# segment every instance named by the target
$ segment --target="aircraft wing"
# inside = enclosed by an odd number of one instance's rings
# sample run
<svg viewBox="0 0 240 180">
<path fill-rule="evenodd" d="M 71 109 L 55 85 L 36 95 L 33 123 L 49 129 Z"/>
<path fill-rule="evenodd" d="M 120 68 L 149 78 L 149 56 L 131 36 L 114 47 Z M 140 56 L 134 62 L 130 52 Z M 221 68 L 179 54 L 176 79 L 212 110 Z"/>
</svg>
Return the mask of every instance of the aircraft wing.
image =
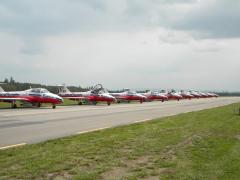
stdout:
<svg viewBox="0 0 240 180">
<path fill-rule="evenodd" d="M 79 97 L 67 96 L 69 97 L 64 97 L 62 98 L 69 99 L 77 99 L 75 100 L 87 99 L 86 97 Z"/>
<path fill-rule="evenodd" d="M 7 98 L 4 97 L 0 97 L 0 102 L 1 100 L 4 101 L 28 101 L 28 99 L 24 98 L 9 98 L 5 97 Z"/>
</svg>

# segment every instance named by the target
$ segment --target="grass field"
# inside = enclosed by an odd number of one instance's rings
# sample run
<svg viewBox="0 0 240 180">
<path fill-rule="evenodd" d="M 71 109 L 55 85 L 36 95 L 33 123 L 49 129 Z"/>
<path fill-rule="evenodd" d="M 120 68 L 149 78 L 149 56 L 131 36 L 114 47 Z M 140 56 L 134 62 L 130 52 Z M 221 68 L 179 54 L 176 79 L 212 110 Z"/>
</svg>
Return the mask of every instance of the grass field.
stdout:
<svg viewBox="0 0 240 180">
<path fill-rule="evenodd" d="M 11 107 L 11 103 L 8 103 L 0 102 L 0 108 L 10 108 Z"/>
<path fill-rule="evenodd" d="M 0 151 L 0 179 L 107 179 L 212 179 L 239 179 L 240 175 L 240 116 L 233 112 L 240 104 L 234 104 L 228 106 L 184 114 L 158 119 L 152 121 L 109 129 L 45 142 L 39 144 L 29 145 L 22 147 Z"/>
</svg>

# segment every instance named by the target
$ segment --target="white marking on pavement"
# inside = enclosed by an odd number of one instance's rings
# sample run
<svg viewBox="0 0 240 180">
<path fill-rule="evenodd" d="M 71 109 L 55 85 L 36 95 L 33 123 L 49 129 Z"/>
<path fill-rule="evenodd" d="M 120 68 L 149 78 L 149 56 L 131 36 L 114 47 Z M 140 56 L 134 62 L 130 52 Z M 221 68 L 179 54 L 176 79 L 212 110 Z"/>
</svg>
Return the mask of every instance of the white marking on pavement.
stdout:
<svg viewBox="0 0 240 180">
<path fill-rule="evenodd" d="M 6 149 L 13 148 L 26 145 L 26 143 L 20 143 L 18 144 L 12 145 L 0 147 L 0 150 L 5 150 Z"/>
<path fill-rule="evenodd" d="M 135 123 L 138 123 L 147 121 L 151 120 L 149 117 L 148 119 L 140 120 L 135 121 Z"/>
<path fill-rule="evenodd" d="M 91 132 L 100 131 L 101 130 L 111 128 L 109 127 L 102 127 L 104 128 L 99 128 L 90 130 L 77 132 L 76 134 L 82 134 Z"/>
</svg>

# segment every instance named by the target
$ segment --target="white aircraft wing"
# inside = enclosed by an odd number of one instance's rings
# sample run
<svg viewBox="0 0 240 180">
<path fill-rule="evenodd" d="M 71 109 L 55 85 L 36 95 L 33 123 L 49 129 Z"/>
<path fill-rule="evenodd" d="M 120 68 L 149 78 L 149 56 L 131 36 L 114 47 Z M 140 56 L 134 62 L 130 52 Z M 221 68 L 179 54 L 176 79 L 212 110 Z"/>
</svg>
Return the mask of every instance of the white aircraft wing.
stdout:
<svg viewBox="0 0 240 180">
<path fill-rule="evenodd" d="M 18 101 L 16 100 L 21 101 L 28 101 L 28 99 L 24 98 L 9 98 L 5 97 L 7 98 L 3 97 L 5 98 L 1 97 L 0 98 L 0 102 L 1 100 L 12 101 Z"/>
<path fill-rule="evenodd" d="M 80 99 L 78 100 L 83 99 L 88 99 L 85 97 L 80 97 L 68 96 L 69 97 L 64 97 L 62 98 L 69 99 L 77 99 L 75 100 Z"/>
</svg>

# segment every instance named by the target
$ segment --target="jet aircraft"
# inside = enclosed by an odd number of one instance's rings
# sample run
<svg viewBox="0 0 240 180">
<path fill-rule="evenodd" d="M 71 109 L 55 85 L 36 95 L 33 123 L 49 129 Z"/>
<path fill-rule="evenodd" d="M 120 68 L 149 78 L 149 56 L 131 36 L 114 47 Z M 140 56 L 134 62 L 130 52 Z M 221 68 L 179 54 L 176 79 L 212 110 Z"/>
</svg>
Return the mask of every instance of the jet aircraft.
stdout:
<svg viewBox="0 0 240 180">
<path fill-rule="evenodd" d="M 148 100 L 151 101 L 155 100 L 159 100 L 163 102 L 168 100 L 168 97 L 165 95 L 161 94 L 157 92 L 147 91 L 149 92 L 144 93 L 140 93 L 144 96 L 147 97 Z"/>
<path fill-rule="evenodd" d="M 96 102 L 107 102 L 108 105 L 112 104 L 111 103 L 116 101 L 115 97 L 114 97 L 104 90 L 103 86 L 101 84 L 97 84 L 94 88 L 88 91 L 84 92 L 72 92 L 64 85 L 59 85 L 59 94 L 57 94 L 63 98 L 64 98 L 76 101 L 78 101 L 79 106 L 80 105 L 82 105 L 82 101 L 85 101 L 83 100 L 90 102 L 95 105 L 98 103 Z"/>
<path fill-rule="evenodd" d="M 31 104 L 29 105 L 34 106 L 41 107 L 42 102 L 43 103 L 48 103 L 52 104 L 52 108 L 55 109 L 57 104 L 63 103 L 63 99 L 57 95 L 49 92 L 49 91 L 43 88 L 31 88 L 27 90 L 23 91 L 15 91 L 7 92 L 2 89 L 2 87 L 0 87 L 0 101 L 5 102 L 11 103 L 11 107 L 13 108 L 17 108 L 17 103 L 15 102 L 19 101 L 23 103 L 23 105 Z"/>
<path fill-rule="evenodd" d="M 164 90 L 162 90 L 160 94 L 167 96 L 169 100 L 175 100 L 179 101 L 179 100 L 184 98 L 179 94 L 177 93 L 173 90 L 169 92 L 167 92 Z"/>
<path fill-rule="evenodd" d="M 109 93 L 116 98 L 118 103 L 120 103 L 122 101 L 127 101 L 129 103 L 132 101 L 140 101 L 138 102 L 143 103 L 146 99 L 147 101 L 147 97 L 138 93 L 134 91 L 132 91 L 128 90 L 123 92 L 117 93 Z"/>
<path fill-rule="evenodd" d="M 178 94 L 181 95 L 184 99 L 188 99 L 190 100 L 195 97 L 189 92 L 183 91 L 183 90 Z"/>
</svg>

